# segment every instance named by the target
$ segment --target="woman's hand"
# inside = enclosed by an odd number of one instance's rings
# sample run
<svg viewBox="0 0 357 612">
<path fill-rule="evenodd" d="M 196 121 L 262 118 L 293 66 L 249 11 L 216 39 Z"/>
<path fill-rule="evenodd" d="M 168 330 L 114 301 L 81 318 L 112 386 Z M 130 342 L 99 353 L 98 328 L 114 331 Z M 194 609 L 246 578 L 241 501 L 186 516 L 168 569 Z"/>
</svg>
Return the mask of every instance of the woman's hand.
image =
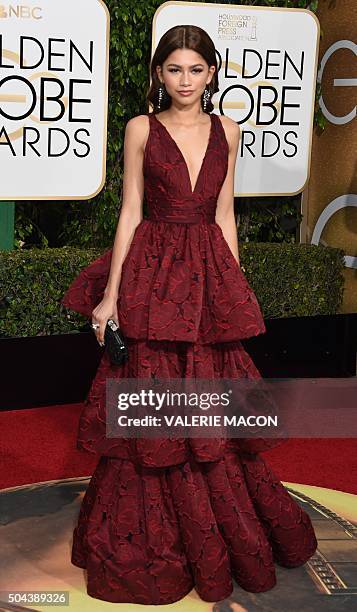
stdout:
<svg viewBox="0 0 357 612">
<path fill-rule="evenodd" d="M 117 301 L 115 297 L 109 296 L 104 295 L 102 300 L 95 308 L 92 312 L 92 324 L 99 324 L 99 328 L 94 329 L 98 342 L 102 347 L 104 344 L 104 335 L 107 321 L 112 318 L 119 327 L 118 313 L 117 308 Z"/>
</svg>

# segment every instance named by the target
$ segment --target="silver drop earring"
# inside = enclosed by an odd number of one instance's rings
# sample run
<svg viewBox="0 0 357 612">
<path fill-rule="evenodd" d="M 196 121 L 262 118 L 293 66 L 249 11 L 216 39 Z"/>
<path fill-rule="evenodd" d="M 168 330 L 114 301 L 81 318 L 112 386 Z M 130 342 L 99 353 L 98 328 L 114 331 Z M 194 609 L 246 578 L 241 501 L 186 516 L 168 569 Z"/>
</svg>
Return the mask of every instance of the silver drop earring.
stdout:
<svg viewBox="0 0 357 612">
<path fill-rule="evenodd" d="M 205 87 L 205 89 L 203 95 L 203 109 L 205 112 L 207 108 L 207 104 L 210 99 L 210 94 L 209 90 Z"/>
<path fill-rule="evenodd" d="M 163 84 L 161 84 L 158 90 L 158 103 L 157 105 L 159 111 L 161 107 L 161 102 L 164 95 L 164 88 Z"/>
</svg>

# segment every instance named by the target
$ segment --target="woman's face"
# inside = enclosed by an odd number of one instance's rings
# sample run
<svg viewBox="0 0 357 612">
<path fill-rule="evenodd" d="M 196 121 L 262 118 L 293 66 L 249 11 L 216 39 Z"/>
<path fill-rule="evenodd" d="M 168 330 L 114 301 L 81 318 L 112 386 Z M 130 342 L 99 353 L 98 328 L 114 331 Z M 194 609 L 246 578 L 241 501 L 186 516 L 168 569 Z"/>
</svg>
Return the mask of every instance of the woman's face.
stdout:
<svg viewBox="0 0 357 612">
<path fill-rule="evenodd" d="M 173 100 L 179 105 L 191 105 L 195 103 L 199 100 L 206 86 L 211 80 L 216 66 L 209 67 L 204 58 L 198 52 L 188 49 L 177 49 L 168 56 L 162 66 L 162 70 L 158 65 L 157 72 L 160 80 L 165 83 L 166 90 Z M 185 95 L 181 92 L 190 92 Z"/>
</svg>

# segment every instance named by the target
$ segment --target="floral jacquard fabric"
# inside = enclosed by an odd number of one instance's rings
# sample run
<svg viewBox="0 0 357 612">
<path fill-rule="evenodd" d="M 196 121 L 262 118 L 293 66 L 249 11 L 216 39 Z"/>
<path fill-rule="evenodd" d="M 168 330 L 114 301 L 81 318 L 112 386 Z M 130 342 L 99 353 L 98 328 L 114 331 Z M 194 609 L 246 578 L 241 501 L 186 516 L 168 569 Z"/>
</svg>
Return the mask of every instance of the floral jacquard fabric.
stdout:
<svg viewBox="0 0 357 612">
<path fill-rule="evenodd" d="M 120 327 L 126 337 L 153 340 L 179 340 L 187 342 L 211 343 L 232 341 L 255 336 L 266 331 L 264 321 L 256 296 L 232 253 L 219 225 L 214 221 L 216 201 L 226 175 L 228 163 L 228 146 L 220 119 L 215 113 L 211 115 L 211 132 L 207 149 L 193 195 L 191 191 L 185 161 L 159 121 L 149 114 L 150 132 L 145 150 L 143 170 L 145 179 L 145 194 L 150 218 L 141 221 L 137 227 L 122 266 L 118 300 L 118 314 Z M 62 301 L 64 305 L 90 317 L 92 311 L 103 296 L 111 264 L 112 249 L 109 249 L 89 266 L 84 269 L 74 281 Z"/>
<path fill-rule="evenodd" d="M 112 365 L 105 350 L 84 404 L 79 423 L 77 445 L 79 449 L 100 455 L 99 460 L 84 497 L 73 536 L 72 564 L 87 569 L 87 593 L 93 597 L 107 601 L 157 605 L 177 602 L 194 588 L 203 600 L 213 602 L 223 600 L 233 592 L 233 579 L 244 589 L 251 592 L 267 591 L 276 584 L 274 563 L 293 568 L 302 565 L 315 553 L 317 542 L 309 515 L 292 498 L 259 453 L 282 443 L 279 439 L 250 438 L 218 439 L 172 439 L 112 438 L 106 436 L 106 382 L 108 378 L 153 378 L 260 379 L 261 375 L 240 340 L 265 332 L 265 326 L 257 299 L 233 255 L 215 218 L 216 202 L 228 169 L 228 145 L 220 118 L 212 113 L 207 149 L 193 190 L 185 159 L 169 132 L 156 115 L 148 114 L 150 130 L 145 149 L 143 169 L 149 216 L 138 225 L 123 264 L 117 304 L 120 326 L 128 342 L 129 360 L 120 366 Z M 92 311 L 102 298 L 109 273 L 112 253 L 112 248 L 80 272 L 61 300 L 64 305 L 91 318 Z"/>
</svg>

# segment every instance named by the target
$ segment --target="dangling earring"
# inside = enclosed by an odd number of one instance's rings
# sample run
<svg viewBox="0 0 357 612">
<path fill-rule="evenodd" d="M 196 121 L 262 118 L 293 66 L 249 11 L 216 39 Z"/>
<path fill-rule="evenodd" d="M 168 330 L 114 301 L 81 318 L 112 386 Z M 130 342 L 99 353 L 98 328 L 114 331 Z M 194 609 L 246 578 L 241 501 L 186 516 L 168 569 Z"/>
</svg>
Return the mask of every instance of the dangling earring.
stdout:
<svg viewBox="0 0 357 612">
<path fill-rule="evenodd" d="M 161 102 L 163 98 L 164 94 L 164 86 L 165 85 L 161 84 L 158 90 L 158 102 L 157 106 L 159 111 L 161 107 Z"/>
<path fill-rule="evenodd" d="M 205 112 L 207 108 L 207 104 L 210 99 L 210 93 L 208 88 L 207 90 L 206 86 L 203 95 L 203 109 Z"/>
</svg>

